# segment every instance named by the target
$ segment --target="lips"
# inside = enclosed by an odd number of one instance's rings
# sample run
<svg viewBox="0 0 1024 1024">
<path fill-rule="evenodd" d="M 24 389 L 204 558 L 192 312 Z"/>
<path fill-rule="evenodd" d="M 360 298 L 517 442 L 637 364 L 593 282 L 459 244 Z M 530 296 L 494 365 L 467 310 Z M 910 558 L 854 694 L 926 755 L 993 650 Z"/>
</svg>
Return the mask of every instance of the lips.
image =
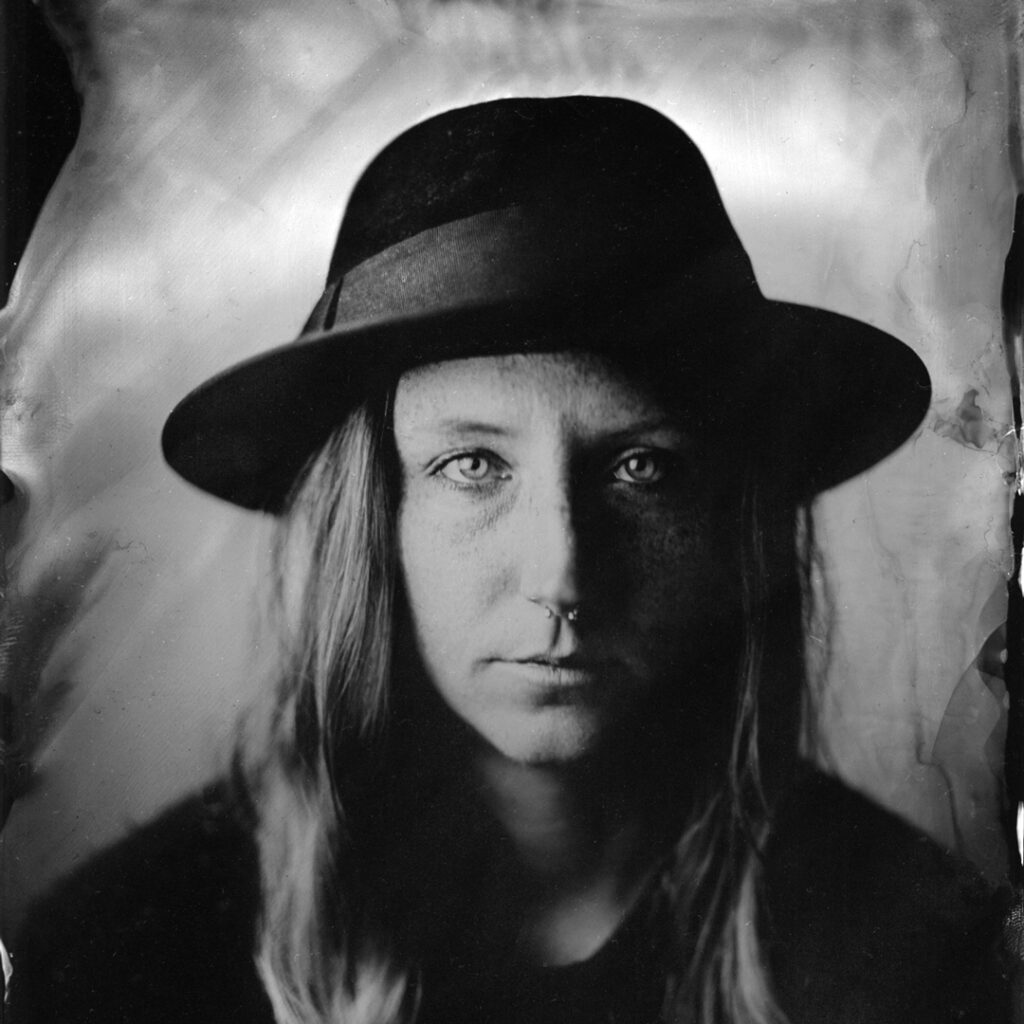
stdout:
<svg viewBox="0 0 1024 1024">
<path fill-rule="evenodd" d="M 508 670 L 510 674 L 528 684 L 544 688 L 565 689 L 595 686 L 608 675 L 609 662 L 575 654 L 559 657 L 543 654 L 510 659 L 495 659 L 495 663 Z"/>
<path fill-rule="evenodd" d="M 595 669 L 607 663 L 601 660 L 585 656 L 579 653 L 573 653 L 562 656 L 556 656 L 548 654 L 538 654 L 508 659 L 514 663 L 521 664 L 532 664 L 543 665 L 555 669 L 573 670 L 578 669 Z"/>
</svg>

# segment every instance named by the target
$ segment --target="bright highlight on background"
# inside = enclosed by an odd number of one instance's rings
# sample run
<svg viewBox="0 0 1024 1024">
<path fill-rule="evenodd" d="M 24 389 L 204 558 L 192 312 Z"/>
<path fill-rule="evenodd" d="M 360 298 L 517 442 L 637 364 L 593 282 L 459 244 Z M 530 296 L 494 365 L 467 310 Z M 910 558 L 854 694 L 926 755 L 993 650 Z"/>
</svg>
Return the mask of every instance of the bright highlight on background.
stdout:
<svg viewBox="0 0 1024 1024">
<path fill-rule="evenodd" d="M 482 3 L 340 4 L 333 0 L 212 0 L 156 5 L 127 0 L 117 5 L 61 4 L 85 101 L 82 134 L 39 222 L 0 325 L 4 341 L 3 465 L 20 488 L 7 547 L 6 689 L 34 772 L 4 828 L 1 884 L 12 928 L 24 901 L 87 854 L 225 768 L 236 719 L 259 689 L 264 658 L 254 600 L 267 523 L 188 489 L 160 461 L 159 428 L 175 401 L 225 365 L 293 337 L 319 293 L 342 207 L 356 175 L 382 145 L 409 124 L 451 106 L 509 94 L 611 93 L 644 100 L 677 120 L 704 148 L 767 293 L 860 316 L 908 341 L 928 363 L 936 395 L 921 432 L 890 461 L 824 498 L 818 516 L 833 612 L 829 660 L 810 715 L 823 763 L 999 876 L 1009 855 L 998 826 L 1005 691 L 998 666 L 1005 612 L 1012 463 L 1008 380 L 1000 342 L 999 295 L 1014 198 L 1006 157 L 1007 85 L 1002 3 L 649 2 L 505 7 Z"/>
</svg>

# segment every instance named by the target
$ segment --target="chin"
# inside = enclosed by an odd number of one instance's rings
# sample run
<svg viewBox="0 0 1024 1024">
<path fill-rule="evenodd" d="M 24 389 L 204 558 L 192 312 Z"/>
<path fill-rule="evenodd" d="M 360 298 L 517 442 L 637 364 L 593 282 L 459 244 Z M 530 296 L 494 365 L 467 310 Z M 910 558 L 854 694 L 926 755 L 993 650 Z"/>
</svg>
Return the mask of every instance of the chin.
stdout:
<svg viewBox="0 0 1024 1024">
<path fill-rule="evenodd" d="M 526 715 L 516 715 L 499 722 L 487 723 L 487 728 L 478 730 L 485 740 L 506 758 L 527 765 L 541 766 L 570 765 L 592 755 L 600 746 L 604 730 L 595 716 L 572 711 L 548 709 Z"/>
</svg>

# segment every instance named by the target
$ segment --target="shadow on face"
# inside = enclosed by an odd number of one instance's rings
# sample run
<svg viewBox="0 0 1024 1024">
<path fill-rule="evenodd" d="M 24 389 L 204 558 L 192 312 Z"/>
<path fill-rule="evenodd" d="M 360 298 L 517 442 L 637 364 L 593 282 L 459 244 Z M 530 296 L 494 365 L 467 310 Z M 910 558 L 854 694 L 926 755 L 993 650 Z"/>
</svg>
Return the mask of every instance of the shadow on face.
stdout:
<svg viewBox="0 0 1024 1024">
<path fill-rule="evenodd" d="M 394 399 L 393 422 L 401 483 L 398 529 L 400 563 L 415 643 L 428 679 L 448 707 L 480 737 L 507 757 L 533 763 L 570 763 L 598 750 L 622 723 L 650 713 L 668 690 L 702 719 L 730 702 L 708 696 L 723 681 L 704 678 L 709 637 L 720 637 L 738 602 L 733 514 L 721 496 L 728 491 L 730 467 L 722 464 L 719 445 L 687 432 L 686 408 L 675 407 L 605 357 L 575 352 L 463 359 L 417 368 L 401 377 Z"/>
</svg>

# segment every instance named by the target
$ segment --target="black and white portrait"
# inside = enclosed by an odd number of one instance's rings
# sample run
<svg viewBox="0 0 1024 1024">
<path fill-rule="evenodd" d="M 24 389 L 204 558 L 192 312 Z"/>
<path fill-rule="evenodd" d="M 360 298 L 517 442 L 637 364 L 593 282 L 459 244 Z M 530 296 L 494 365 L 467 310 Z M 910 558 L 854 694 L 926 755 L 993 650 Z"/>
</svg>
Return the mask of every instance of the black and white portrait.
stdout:
<svg viewBox="0 0 1024 1024">
<path fill-rule="evenodd" d="M 498 2 L 494 0 L 210 0 L 170 3 L 20 2 L 9 23 L 4 203 L 10 284 L 0 316 L 4 564 L 0 653 L 4 816 L 0 844 L 5 1010 L 14 1024 L 197 1022 L 307 1024 L 1017 1024 L 1024 1019 L 1021 802 L 1024 798 L 1024 623 L 1020 376 L 1024 270 L 1020 9 L 1016 2 Z M 72 109 L 70 130 L 37 112 L 62 101 Z M 34 145 L 54 163 L 27 189 Z"/>
</svg>

